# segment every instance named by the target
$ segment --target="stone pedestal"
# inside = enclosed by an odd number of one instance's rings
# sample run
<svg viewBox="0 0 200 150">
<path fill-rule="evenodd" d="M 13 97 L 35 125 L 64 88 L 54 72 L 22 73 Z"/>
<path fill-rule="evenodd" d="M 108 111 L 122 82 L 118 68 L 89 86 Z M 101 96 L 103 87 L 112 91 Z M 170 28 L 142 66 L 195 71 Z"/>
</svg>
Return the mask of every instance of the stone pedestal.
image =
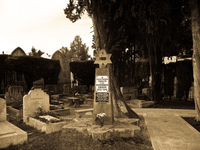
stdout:
<svg viewBox="0 0 200 150">
<path fill-rule="evenodd" d="M 93 113 L 93 124 L 96 125 L 100 123 L 98 123 L 97 114 L 101 113 L 105 113 L 106 115 L 104 119 L 104 124 L 106 125 L 115 123 L 114 122 L 113 107 L 113 103 L 111 97 L 111 88 L 110 83 L 109 68 L 98 68 L 96 69 L 95 84 L 94 96 Z"/>
</svg>

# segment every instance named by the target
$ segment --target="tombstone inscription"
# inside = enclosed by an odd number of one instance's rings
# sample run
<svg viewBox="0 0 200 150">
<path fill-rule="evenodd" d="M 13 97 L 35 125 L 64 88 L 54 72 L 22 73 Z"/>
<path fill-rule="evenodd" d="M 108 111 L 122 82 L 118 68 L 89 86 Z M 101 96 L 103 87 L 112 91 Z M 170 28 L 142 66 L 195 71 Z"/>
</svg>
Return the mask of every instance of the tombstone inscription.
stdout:
<svg viewBox="0 0 200 150">
<path fill-rule="evenodd" d="M 109 102 L 109 76 L 96 76 L 96 102 Z"/>
</svg>

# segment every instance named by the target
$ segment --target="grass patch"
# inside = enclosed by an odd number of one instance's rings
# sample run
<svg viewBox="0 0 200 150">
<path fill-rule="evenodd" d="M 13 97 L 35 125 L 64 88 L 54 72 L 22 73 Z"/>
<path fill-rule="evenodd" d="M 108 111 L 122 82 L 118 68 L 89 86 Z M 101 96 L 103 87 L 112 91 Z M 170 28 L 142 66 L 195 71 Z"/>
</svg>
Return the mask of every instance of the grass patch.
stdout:
<svg viewBox="0 0 200 150">
<path fill-rule="evenodd" d="M 181 117 L 186 121 L 193 127 L 198 131 L 200 132 L 200 122 L 197 122 L 195 119 L 195 117 Z"/>
<path fill-rule="evenodd" d="M 168 99 L 165 99 L 161 100 L 157 103 L 148 107 L 149 108 L 159 108 L 174 109 L 195 109 L 194 101 L 179 101 L 178 99 L 174 99 L 170 100 Z"/>
<path fill-rule="evenodd" d="M 116 138 L 112 140 L 102 141 L 94 141 L 91 137 L 83 135 L 82 133 L 74 132 L 63 134 L 61 133 L 63 132 L 59 132 L 48 134 L 47 134 L 40 132 L 33 128 L 29 126 L 28 126 L 22 122 L 12 121 L 10 122 L 12 123 L 19 127 L 28 133 L 28 142 L 21 145 L 13 146 L 9 146 L 11 147 L 4 149 L 7 150 L 28 150 L 26 149 L 33 150 L 42 150 L 46 149 L 59 150 L 63 150 L 67 149 L 72 150 L 94 150 L 92 149 L 99 150 L 120 150 L 124 149 L 139 150 L 153 150 L 149 136 L 144 120 L 145 119 L 141 116 L 140 128 L 141 128 L 140 134 L 139 137 L 129 138 Z"/>
</svg>

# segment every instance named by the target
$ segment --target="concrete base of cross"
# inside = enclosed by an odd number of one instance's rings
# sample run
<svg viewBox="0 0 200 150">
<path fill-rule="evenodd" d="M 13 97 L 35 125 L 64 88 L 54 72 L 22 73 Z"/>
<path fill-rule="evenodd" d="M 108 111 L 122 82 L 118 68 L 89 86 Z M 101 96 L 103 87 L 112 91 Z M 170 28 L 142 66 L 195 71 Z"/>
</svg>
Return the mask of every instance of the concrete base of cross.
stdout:
<svg viewBox="0 0 200 150">
<path fill-rule="evenodd" d="M 92 125 L 92 119 L 90 118 L 77 118 L 76 120 L 67 125 L 62 128 L 62 134 L 67 134 L 77 132 L 84 133 L 82 134 L 90 136 L 94 139 L 92 140 L 109 140 L 118 137 L 124 138 L 137 137 L 139 134 L 140 130 L 139 123 L 139 119 L 125 118 L 119 118 L 115 119 L 115 123 L 112 125 L 105 125 L 101 127 L 100 125 Z"/>
</svg>

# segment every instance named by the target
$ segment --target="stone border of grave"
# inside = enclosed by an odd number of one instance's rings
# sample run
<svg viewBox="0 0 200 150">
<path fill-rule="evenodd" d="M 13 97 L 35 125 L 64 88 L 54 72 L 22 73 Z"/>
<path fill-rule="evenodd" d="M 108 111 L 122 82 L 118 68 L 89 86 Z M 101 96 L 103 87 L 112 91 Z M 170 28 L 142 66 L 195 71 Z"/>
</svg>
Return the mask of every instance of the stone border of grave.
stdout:
<svg viewBox="0 0 200 150">
<path fill-rule="evenodd" d="M 23 120 L 23 109 L 17 110 L 19 109 L 16 109 L 11 106 L 7 106 L 7 111 L 9 118 L 16 119 L 18 121 Z"/>
<path fill-rule="evenodd" d="M 14 145 L 21 144 L 27 141 L 27 133 L 11 123 L 7 121 L 6 103 L 6 100 L 2 98 L 0 98 L 0 149 L 8 147 L 10 145 Z"/>
<path fill-rule="evenodd" d="M 139 119 L 127 118 L 117 118 L 115 119 L 115 123 L 112 125 L 105 125 L 101 127 L 100 125 L 92 125 L 92 119 L 90 118 L 76 118 L 76 119 L 67 125 L 65 125 L 62 129 L 62 134 L 67 134 L 71 133 L 75 131 L 76 132 L 82 133 L 85 135 L 90 136 L 94 139 L 92 140 L 109 140 L 117 137 L 124 138 L 136 137 L 139 135 L 140 131 L 139 123 Z"/>
<path fill-rule="evenodd" d="M 51 133 L 61 131 L 63 126 L 67 125 L 69 123 L 65 121 L 56 122 L 52 123 L 50 122 L 46 122 L 46 123 L 38 119 L 32 117 L 28 117 L 26 122 L 25 123 L 30 126 L 36 128 L 36 129 L 42 131 L 40 132 L 44 132 L 48 134 Z"/>
<path fill-rule="evenodd" d="M 132 108 L 145 108 L 155 104 L 155 101 L 151 101 L 136 99 L 132 100 L 126 101 L 128 105 Z"/>
</svg>

